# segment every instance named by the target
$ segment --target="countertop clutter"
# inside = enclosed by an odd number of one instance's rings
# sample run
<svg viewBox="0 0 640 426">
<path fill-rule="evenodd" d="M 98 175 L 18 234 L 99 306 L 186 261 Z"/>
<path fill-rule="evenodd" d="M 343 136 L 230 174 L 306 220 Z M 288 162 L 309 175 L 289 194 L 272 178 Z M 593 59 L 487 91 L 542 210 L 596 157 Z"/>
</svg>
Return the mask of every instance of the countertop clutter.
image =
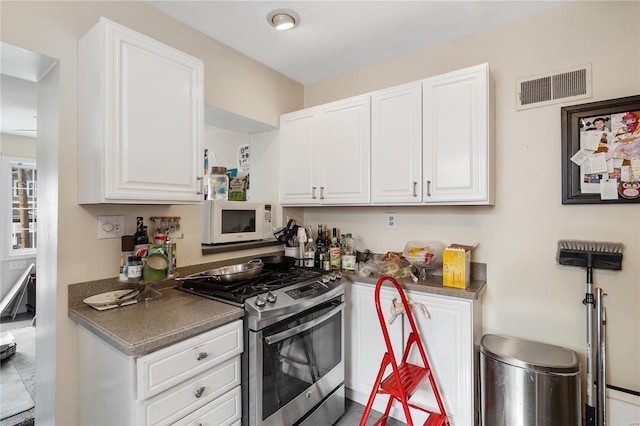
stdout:
<svg viewBox="0 0 640 426">
<path fill-rule="evenodd" d="M 169 278 L 158 284 L 163 297 L 151 302 L 144 302 L 105 311 L 99 311 L 83 303 L 83 299 L 92 295 L 120 288 L 116 278 L 69 285 L 68 315 L 73 321 L 89 330 L 126 355 L 140 356 L 215 328 L 242 317 L 244 312 L 242 308 L 219 302 L 183 292 L 175 288 L 176 282 Z M 443 287 L 441 275 L 415 282 L 409 279 L 398 280 L 406 290 L 477 301 L 486 289 L 486 264 L 471 263 L 471 285 L 465 289 Z M 229 264 L 250 260 L 250 258 L 242 258 L 224 262 L 217 262 L 180 268 L 182 276 Z M 366 283 L 374 285 L 379 277 L 361 277 L 355 274 L 346 274 L 346 278 L 353 282 Z"/>
<path fill-rule="evenodd" d="M 97 282 L 69 285 L 69 302 L 68 315 L 73 321 L 89 330 L 126 355 L 133 356 L 140 356 L 231 322 L 242 317 L 244 312 L 241 308 L 189 294 L 170 287 L 161 288 L 162 297 L 147 303 L 143 302 L 106 311 L 98 311 L 82 302 L 83 296 L 94 289 L 107 286 L 116 280 L 104 280 Z M 174 282 L 169 279 L 167 283 Z"/>
</svg>

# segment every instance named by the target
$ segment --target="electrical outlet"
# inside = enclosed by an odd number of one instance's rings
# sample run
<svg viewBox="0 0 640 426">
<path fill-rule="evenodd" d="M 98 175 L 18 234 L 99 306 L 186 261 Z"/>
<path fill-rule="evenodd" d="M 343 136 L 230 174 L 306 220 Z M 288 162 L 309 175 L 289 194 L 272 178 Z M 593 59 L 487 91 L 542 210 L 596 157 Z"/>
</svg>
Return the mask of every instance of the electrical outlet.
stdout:
<svg viewBox="0 0 640 426">
<path fill-rule="evenodd" d="M 388 229 L 396 229 L 397 227 L 397 213 L 393 212 L 387 212 L 386 214 L 385 212 L 385 217 L 386 225 Z"/>
<path fill-rule="evenodd" d="M 124 236 L 124 216 L 98 216 L 98 239 L 118 238 Z"/>
</svg>

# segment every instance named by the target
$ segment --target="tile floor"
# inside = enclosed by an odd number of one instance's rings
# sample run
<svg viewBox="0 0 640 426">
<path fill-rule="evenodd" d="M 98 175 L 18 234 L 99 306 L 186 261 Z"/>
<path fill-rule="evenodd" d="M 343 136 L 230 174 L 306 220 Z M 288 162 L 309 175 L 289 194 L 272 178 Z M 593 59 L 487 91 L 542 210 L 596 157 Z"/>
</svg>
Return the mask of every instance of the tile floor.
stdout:
<svg viewBox="0 0 640 426">
<path fill-rule="evenodd" d="M 348 399 L 345 399 L 345 413 L 334 426 L 358 426 L 365 408 L 365 406 Z M 373 424 L 381 415 L 381 413 L 373 410 L 367 422 L 368 425 Z M 387 426 L 402 426 L 407 424 L 395 419 L 389 419 L 387 422 Z"/>
</svg>

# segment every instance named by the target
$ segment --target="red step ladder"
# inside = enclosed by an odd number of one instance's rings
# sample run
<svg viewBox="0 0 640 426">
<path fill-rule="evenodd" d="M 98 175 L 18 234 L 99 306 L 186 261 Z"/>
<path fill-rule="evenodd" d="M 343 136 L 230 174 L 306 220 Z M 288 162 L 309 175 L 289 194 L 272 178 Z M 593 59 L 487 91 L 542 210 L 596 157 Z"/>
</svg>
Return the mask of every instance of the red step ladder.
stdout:
<svg viewBox="0 0 640 426">
<path fill-rule="evenodd" d="M 414 426 L 409 408 L 413 408 L 430 414 L 423 426 L 450 426 L 448 418 L 424 350 L 410 307 L 403 290 L 395 279 L 384 275 L 377 282 L 375 290 L 375 300 L 376 308 L 387 350 L 382 359 L 381 366 L 366 407 L 360 422 L 360 426 L 365 426 L 376 396 L 381 395 L 390 395 L 384 414 L 373 424 L 385 426 L 393 402 L 397 400 L 402 404 L 408 426 Z M 392 346 L 387 327 L 380 305 L 380 293 L 382 285 L 386 280 L 394 285 L 402 300 L 403 307 L 411 328 L 411 332 L 408 338 L 400 364 L 398 365 Z M 428 377 L 439 408 L 439 412 L 432 411 L 407 402 L 426 377 Z M 422 366 L 412 364 L 407 361 L 413 345 L 417 345 L 422 361 Z M 386 369 L 390 364 L 393 371 L 387 377 L 383 379 Z"/>
</svg>

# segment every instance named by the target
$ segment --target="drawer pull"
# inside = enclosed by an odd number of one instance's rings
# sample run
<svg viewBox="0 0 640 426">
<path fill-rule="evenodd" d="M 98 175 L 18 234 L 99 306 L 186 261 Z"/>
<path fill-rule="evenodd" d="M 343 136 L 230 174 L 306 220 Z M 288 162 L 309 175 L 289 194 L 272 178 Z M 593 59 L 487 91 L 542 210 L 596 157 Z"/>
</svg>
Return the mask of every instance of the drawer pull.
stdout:
<svg viewBox="0 0 640 426">
<path fill-rule="evenodd" d="M 197 360 L 199 361 L 204 359 L 208 357 L 208 353 L 206 352 L 200 352 L 198 355 Z"/>
<path fill-rule="evenodd" d="M 204 386 L 196 390 L 195 395 L 196 398 L 200 398 L 204 392 L 205 388 Z"/>
<path fill-rule="evenodd" d="M 312 189 L 312 197 L 310 198 L 315 199 L 316 199 L 316 193 L 315 195 L 317 187 L 313 186 Z"/>
<path fill-rule="evenodd" d="M 324 187 L 320 187 L 320 199 L 323 200 L 324 198 L 324 189 L 325 189 Z"/>
<path fill-rule="evenodd" d="M 413 196 L 416 197 L 417 197 L 417 183 L 415 180 L 413 183 Z"/>
</svg>

